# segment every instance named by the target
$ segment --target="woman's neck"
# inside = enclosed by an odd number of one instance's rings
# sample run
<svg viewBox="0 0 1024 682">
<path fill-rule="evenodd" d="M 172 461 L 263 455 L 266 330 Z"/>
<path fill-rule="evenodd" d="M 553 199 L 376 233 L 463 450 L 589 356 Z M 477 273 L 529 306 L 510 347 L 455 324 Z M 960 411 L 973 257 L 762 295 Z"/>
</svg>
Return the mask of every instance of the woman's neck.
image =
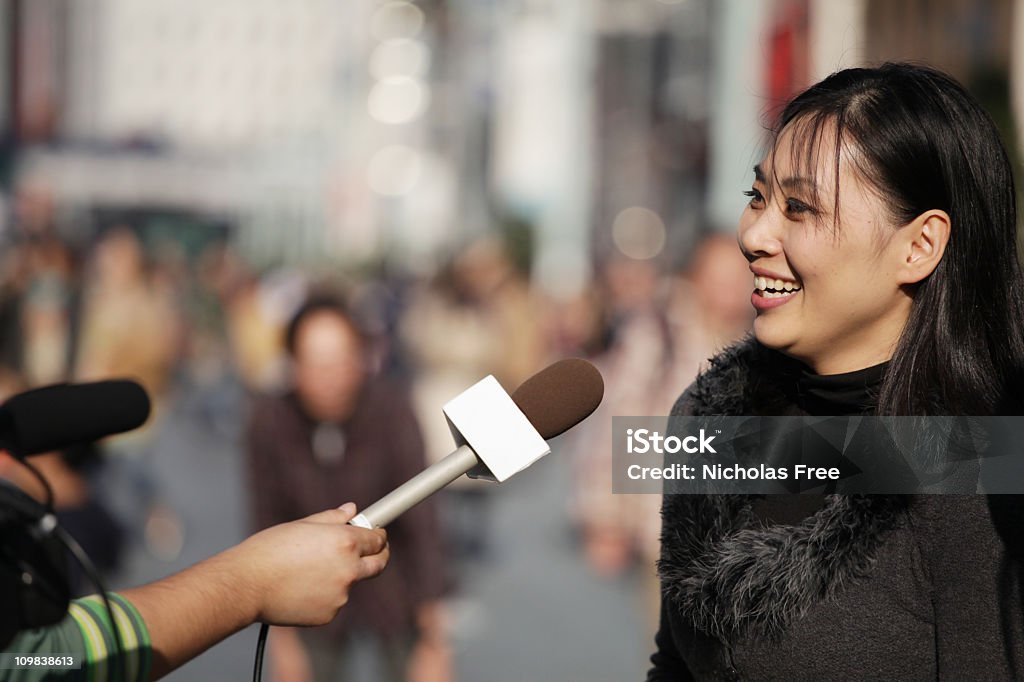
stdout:
<svg viewBox="0 0 1024 682">
<path fill-rule="evenodd" d="M 818 358 L 796 358 L 808 366 L 813 373 L 824 376 L 850 373 L 879 365 L 888 362 L 893 356 L 896 347 L 889 345 L 876 348 L 857 348 L 848 353 L 838 352 L 828 353 Z"/>
</svg>

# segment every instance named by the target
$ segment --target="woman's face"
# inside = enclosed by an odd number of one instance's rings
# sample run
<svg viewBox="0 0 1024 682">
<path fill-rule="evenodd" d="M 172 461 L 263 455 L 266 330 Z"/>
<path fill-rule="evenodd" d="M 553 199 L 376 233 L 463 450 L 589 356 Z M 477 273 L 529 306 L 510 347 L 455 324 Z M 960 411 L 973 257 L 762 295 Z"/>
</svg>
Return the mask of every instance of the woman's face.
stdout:
<svg viewBox="0 0 1024 682">
<path fill-rule="evenodd" d="M 793 138 L 803 132 L 792 124 L 783 131 L 773 152 L 755 167 L 755 177 L 748 204 L 740 219 L 739 240 L 755 279 L 751 301 L 757 311 L 753 331 L 760 342 L 804 362 L 819 374 L 834 374 L 861 369 L 890 359 L 908 315 L 911 299 L 899 284 L 899 241 L 891 239 L 895 227 L 882 201 L 863 183 L 850 164 L 850 155 L 857 151 L 847 145 L 839 155 L 838 220 L 835 220 L 836 177 L 834 133 L 822 135 L 815 165 L 805 169 L 803 149 L 793 153 Z"/>
</svg>

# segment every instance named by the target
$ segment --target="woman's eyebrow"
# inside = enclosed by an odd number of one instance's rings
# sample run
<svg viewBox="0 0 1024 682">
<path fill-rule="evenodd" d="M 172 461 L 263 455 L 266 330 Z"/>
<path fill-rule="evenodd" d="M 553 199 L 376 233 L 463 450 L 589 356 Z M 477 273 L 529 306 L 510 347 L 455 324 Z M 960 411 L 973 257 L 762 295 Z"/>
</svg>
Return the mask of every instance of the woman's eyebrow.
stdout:
<svg viewBox="0 0 1024 682">
<path fill-rule="evenodd" d="M 812 190 L 815 186 L 815 183 L 812 179 L 804 177 L 797 176 L 787 178 L 781 181 L 780 184 L 783 188 L 795 188 L 804 187 Z"/>
<path fill-rule="evenodd" d="M 816 183 L 811 178 L 796 176 L 780 180 L 780 186 L 787 189 L 797 187 L 804 187 L 813 189 Z M 761 165 L 758 164 L 753 167 L 755 177 L 755 181 L 767 184 L 766 175 Z"/>
</svg>

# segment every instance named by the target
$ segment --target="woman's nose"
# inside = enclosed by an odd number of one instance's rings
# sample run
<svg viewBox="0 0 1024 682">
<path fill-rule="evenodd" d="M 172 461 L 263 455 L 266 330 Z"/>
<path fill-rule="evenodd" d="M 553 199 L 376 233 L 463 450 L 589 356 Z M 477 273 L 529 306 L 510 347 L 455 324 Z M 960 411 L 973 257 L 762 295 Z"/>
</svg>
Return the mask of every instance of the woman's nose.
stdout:
<svg viewBox="0 0 1024 682">
<path fill-rule="evenodd" d="M 753 213 L 748 211 L 741 220 L 738 235 L 738 241 L 741 249 L 748 260 L 773 256 L 782 252 L 782 218 L 778 210 L 770 202 L 763 210 Z"/>
</svg>

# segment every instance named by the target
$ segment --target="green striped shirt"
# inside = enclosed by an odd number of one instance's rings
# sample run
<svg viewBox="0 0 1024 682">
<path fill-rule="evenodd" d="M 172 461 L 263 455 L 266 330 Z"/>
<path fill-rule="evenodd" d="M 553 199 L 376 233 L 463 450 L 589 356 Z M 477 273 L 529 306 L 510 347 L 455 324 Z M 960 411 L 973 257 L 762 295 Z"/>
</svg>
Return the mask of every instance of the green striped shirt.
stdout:
<svg viewBox="0 0 1024 682">
<path fill-rule="evenodd" d="M 116 642 L 110 619 L 101 597 L 94 595 L 73 601 L 65 618 L 58 625 L 22 632 L 4 648 L 7 652 L 37 656 L 72 654 L 82 663 L 79 669 L 43 669 L 33 668 L 0 670 L 0 681 L 23 682 L 78 680 L 85 682 L 144 682 L 149 679 L 151 660 L 151 644 L 145 623 L 133 605 L 118 593 L 108 593 L 122 643 L 124 664 L 127 670 L 117 675 Z"/>
</svg>

